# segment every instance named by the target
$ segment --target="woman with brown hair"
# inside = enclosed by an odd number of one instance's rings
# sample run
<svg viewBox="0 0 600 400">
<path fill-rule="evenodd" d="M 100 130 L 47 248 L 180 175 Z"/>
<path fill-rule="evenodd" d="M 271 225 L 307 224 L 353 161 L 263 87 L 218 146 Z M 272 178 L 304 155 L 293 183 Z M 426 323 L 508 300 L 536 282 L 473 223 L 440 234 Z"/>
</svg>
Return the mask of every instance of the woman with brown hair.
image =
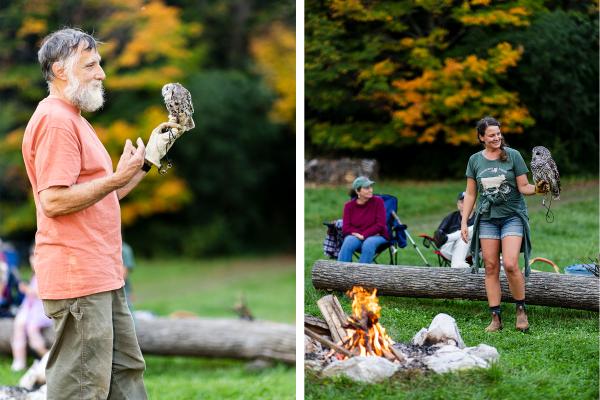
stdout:
<svg viewBox="0 0 600 400">
<path fill-rule="evenodd" d="M 525 276 L 529 275 L 528 264 L 529 253 L 531 249 L 527 209 L 523 196 L 547 192 L 547 184 L 540 182 L 537 187 L 530 184 L 526 175 L 529 171 L 521 155 L 517 150 L 507 147 L 500 129 L 500 122 L 491 117 L 485 117 L 477 123 L 477 136 L 484 149 L 470 156 L 466 172 L 467 181 L 461 225 L 461 234 L 463 241 L 468 242 L 467 219 L 475 205 L 479 193 L 479 200 L 476 211 L 471 249 L 474 259 L 473 266 L 477 266 L 480 247 L 485 267 L 485 287 L 492 320 L 486 331 L 491 332 L 501 330 L 503 326 L 501 316 L 500 256 L 502 252 L 503 264 L 511 293 L 516 305 L 516 329 L 526 332 L 529 327 L 525 305 L 525 284 L 523 275 L 519 269 L 518 260 L 520 252 L 524 252 L 525 264 Z"/>
</svg>

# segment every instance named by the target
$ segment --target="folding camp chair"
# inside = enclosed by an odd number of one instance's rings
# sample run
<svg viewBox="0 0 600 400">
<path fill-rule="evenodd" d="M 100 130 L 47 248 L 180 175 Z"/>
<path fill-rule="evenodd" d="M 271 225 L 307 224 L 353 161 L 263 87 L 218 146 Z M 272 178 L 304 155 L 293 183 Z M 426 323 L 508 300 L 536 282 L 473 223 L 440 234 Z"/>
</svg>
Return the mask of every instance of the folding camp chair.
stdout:
<svg viewBox="0 0 600 400">
<path fill-rule="evenodd" d="M 399 224 L 392 215 L 397 209 L 397 200 L 394 196 L 388 195 L 375 195 L 383 199 L 386 212 L 386 220 L 387 226 L 391 239 L 377 248 L 373 262 L 376 263 L 379 256 L 387 250 L 389 257 L 389 264 L 393 265 L 397 265 L 397 253 L 399 249 L 406 247 L 406 237 L 405 233 L 406 225 Z M 343 243 L 344 238 L 342 232 L 342 218 L 329 222 L 322 223 L 327 227 L 327 234 L 323 244 L 324 254 L 333 259 L 336 259 Z M 355 252 L 354 255 L 356 258 L 360 258 L 360 252 Z"/>
<path fill-rule="evenodd" d="M 451 260 L 445 257 L 436 244 L 434 238 L 426 234 L 422 233 L 417 236 L 422 237 L 422 243 L 425 248 L 431 248 L 438 259 L 438 265 L 441 267 L 451 267 Z M 469 262 L 470 255 L 467 260 L 470 265 L 473 261 Z"/>
<path fill-rule="evenodd" d="M 388 194 L 374 194 L 383 200 L 386 213 L 386 222 L 389 234 L 391 239 L 387 243 L 380 245 L 377 249 L 373 262 L 377 264 L 377 258 L 387 250 L 389 254 L 389 265 L 398 265 L 398 249 L 406 247 L 407 241 L 406 230 L 407 226 L 400 223 L 398 219 L 393 217 L 396 215 L 398 205 L 398 201 L 396 197 Z M 355 253 L 355 256 L 359 257 L 359 253 Z"/>
<path fill-rule="evenodd" d="M 417 235 L 422 238 L 422 242 L 424 247 L 432 249 L 434 254 L 438 257 L 438 265 L 441 267 L 451 267 L 451 259 L 448 258 L 441 252 L 440 247 L 438 247 L 434 238 L 433 237 L 423 233 Z M 468 255 L 465 260 L 469 265 L 473 265 L 473 260 L 471 255 Z M 480 269 L 483 265 L 483 261 L 481 256 L 479 259 L 479 265 Z"/>
<path fill-rule="evenodd" d="M 394 265 L 398 265 L 398 258 L 397 254 L 400 248 L 406 247 L 407 243 L 407 239 L 411 242 L 417 252 L 422 258 L 426 265 L 430 265 L 416 245 L 407 229 L 407 225 L 403 224 L 397 214 L 398 201 L 395 196 L 384 194 L 375 194 L 383 200 L 386 212 L 386 220 L 391 240 L 377 248 L 373 263 L 377 263 L 377 258 L 387 250 L 389 257 L 389 264 Z M 343 237 L 341 233 L 342 227 L 342 220 L 323 223 L 328 227 L 328 233 L 324 243 L 324 254 L 336 259 L 343 241 Z M 355 253 L 355 257 L 359 257 L 359 253 Z"/>
</svg>

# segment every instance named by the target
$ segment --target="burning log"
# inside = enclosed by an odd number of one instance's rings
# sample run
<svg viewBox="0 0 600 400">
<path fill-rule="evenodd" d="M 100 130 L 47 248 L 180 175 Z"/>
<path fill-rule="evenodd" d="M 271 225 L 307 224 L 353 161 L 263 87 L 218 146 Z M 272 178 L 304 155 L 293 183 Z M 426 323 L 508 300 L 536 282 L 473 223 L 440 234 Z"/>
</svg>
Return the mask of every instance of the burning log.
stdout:
<svg viewBox="0 0 600 400">
<path fill-rule="evenodd" d="M 149 320 L 137 320 L 136 325 L 138 340 L 143 354 L 231 358 L 238 359 L 264 359 L 281 361 L 291 364 L 295 364 L 295 329 L 293 325 L 264 321 L 251 321 L 235 319 L 209 319 L 193 318 L 181 319 L 158 318 Z M 0 352 L 10 354 L 11 350 L 10 340 L 12 333 L 13 319 L 0 319 Z M 45 332 L 45 337 L 48 343 L 53 343 L 53 330 L 48 328 Z"/>
<path fill-rule="evenodd" d="M 486 300 L 484 281 L 484 273 L 471 274 L 470 269 L 418 267 L 349 263 L 325 260 L 317 260 L 313 266 L 312 281 L 315 288 L 345 291 L 356 285 L 375 288 L 383 295 L 407 297 Z M 599 303 L 598 278 L 540 272 L 531 274 L 526 283 L 527 304 L 540 305 L 598 311 Z M 512 301 L 505 275 L 501 273 L 502 301 Z"/>
<path fill-rule="evenodd" d="M 320 343 L 333 350 L 349 358 L 355 356 L 351 352 L 340 346 L 323 337 L 319 335 L 307 328 L 303 328 L 306 335 L 316 340 Z"/>
<path fill-rule="evenodd" d="M 351 358 L 353 356 L 380 356 L 392 361 L 397 360 L 402 362 L 406 359 L 401 353 L 391 346 L 395 343 L 386 333 L 384 328 L 379 324 L 380 308 L 376 295 L 377 290 L 368 290 L 361 287 L 356 287 L 346 293 L 353 299 L 352 308 L 352 315 L 348 317 L 343 310 L 337 298 L 333 295 L 324 296 L 317 303 L 325 317 L 324 321 L 305 314 L 305 334 L 331 349 L 329 356 L 338 353 L 337 359 Z M 317 334 L 311 330 L 311 326 L 333 337 L 335 332 L 335 343 Z M 326 325 L 329 329 L 323 327 L 325 321 Z"/>
<path fill-rule="evenodd" d="M 381 308 L 378 303 L 377 294 L 377 289 L 369 290 L 359 286 L 355 286 L 346 294 L 353 299 L 352 308 L 352 316 L 349 317 L 343 327 L 346 328 L 348 335 L 343 342 L 347 349 L 357 352 L 361 356 L 377 356 L 384 357 L 390 360 L 398 359 L 401 363 L 405 358 L 398 352 L 393 349 L 394 342 L 387 334 L 385 330 L 379 322 Z"/>
</svg>

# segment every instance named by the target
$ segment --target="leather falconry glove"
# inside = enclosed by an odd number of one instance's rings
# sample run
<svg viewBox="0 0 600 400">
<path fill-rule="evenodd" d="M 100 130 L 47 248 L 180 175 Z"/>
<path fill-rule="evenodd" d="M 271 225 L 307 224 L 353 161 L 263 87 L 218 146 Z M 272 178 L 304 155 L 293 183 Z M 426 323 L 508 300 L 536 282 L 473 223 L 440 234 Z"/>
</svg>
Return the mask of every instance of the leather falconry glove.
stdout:
<svg viewBox="0 0 600 400">
<path fill-rule="evenodd" d="M 545 180 L 541 180 L 535 183 L 535 193 L 538 194 L 545 194 L 549 192 L 549 184 Z"/>
<path fill-rule="evenodd" d="M 146 146 L 145 160 L 159 168 L 161 167 L 161 161 L 165 156 L 174 143 L 177 138 L 180 137 L 183 132 L 183 128 L 178 124 L 171 122 L 162 123 L 153 130 Z"/>
</svg>

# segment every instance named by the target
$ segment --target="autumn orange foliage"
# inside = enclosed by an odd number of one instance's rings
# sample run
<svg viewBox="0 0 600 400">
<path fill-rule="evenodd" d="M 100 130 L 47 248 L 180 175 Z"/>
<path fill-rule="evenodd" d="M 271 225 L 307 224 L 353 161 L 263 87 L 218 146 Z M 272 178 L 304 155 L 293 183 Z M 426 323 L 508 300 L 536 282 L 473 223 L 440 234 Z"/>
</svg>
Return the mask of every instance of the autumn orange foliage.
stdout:
<svg viewBox="0 0 600 400">
<path fill-rule="evenodd" d="M 281 23 L 273 23 L 265 34 L 253 38 L 251 45 L 251 51 L 257 63 L 267 82 L 279 96 L 272 109 L 271 116 L 275 121 L 288 124 L 295 130 L 295 106 L 296 102 L 295 79 L 296 72 L 295 67 L 296 63 L 295 52 L 295 32 Z"/>
</svg>

